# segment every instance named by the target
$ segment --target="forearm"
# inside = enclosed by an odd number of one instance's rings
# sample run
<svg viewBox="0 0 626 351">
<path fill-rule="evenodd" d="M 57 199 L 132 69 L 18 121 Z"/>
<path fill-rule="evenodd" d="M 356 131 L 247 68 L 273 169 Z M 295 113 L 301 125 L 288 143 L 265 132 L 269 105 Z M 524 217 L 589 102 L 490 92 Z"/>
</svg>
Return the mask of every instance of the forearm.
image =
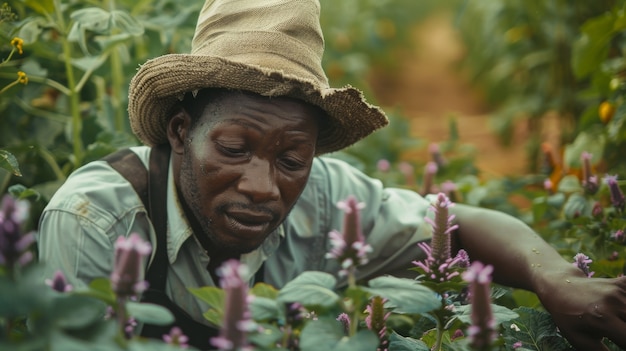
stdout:
<svg viewBox="0 0 626 351">
<path fill-rule="evenodd" d="M 452 210 L 459 225 L 455 240 L 457 246 L 466 250 L 472 260 L 477 260 L 494 266 L 494 281 L 500 284 L 541 293 L 542 288 L 547 286 L 546 282 L 555 279 L 563 279 L 567 282 L 568 277 L 583 276 L 582 272 L 561 257 L 557 251 L 524 223 L 513 217 L 503 213 L 491 210 L 457 204 Z"/>
</svg>

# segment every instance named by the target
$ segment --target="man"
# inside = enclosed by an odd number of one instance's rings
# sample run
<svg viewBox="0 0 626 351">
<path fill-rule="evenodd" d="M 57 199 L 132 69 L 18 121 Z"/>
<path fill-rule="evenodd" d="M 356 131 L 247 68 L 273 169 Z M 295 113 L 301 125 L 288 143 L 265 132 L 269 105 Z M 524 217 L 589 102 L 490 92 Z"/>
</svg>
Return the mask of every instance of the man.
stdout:
<svg viewBox="0 0 626 351">
<path fill-rule="evenodd" d="M 134 133 L 146 146 L 86 165 L 75 172 L 49 203 L 41 218 L 39 238 L 40 259 L 52 270 L 61 269 L 78 285 L 109 274 L 112 269 L 113 245 L 117 237 L 137 233 L 155 247 L 146 275 L 152 289 L 144 298 L 170 307 L 189 325 L 186 334 L 205 323 L 201 313 L 207 308 L 187 292 L 187 288 L 216 285 L 215 269 L 228 258 L 238 258 L 250 267 L 250 281 L 261 280 L 280 287 L 306 269 L 337 273 L 338 264 L 324 258 L 330 247 L 326 233 L 341 228 L 343 216 L 334 205 L 351 194 L 366 205 L 362 215 L 362 227 L 373 250 L 369 263 L 359 269 L 359 278 L 406 273 L 411 261 L 424 256 L 416 244 L 429 238 L 422 222 L 429 202 L 412 191 L 386 188 L 343 162 L 318 156 L 347 147 L 387 124 L 384 112 L 364 101 L 361 93 L 350 87 L 331 89 L 321 66 L 323 39 L 319 23 L 319 4 L 314 0 L 282 0 L 258 1 L 208 0 L 200 14 L 190 54 L 169 54 L 149 61 L 139 69 L 129 88 L 129 117 Z M 593 283 L 519 220 L 494 211 L 458 205 L 453 208 L 459 225 L 456 244 L 469 252 L 471 259 L 494 265 L 496 282 L 536 292 L 567 338 L 580 350 L 600 350 L 604 335 L 626 349 L 626 279 L 594 279 Z M 145 182 L 145 169 L 149 169 L 149 180 Z"/>
</svg>

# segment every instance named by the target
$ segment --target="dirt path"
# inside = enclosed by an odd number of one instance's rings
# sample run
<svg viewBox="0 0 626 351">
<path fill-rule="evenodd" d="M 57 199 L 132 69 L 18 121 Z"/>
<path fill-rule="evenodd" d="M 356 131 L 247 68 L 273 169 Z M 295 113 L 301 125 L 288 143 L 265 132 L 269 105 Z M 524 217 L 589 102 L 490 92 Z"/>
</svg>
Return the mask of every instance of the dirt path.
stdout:
<svg viewBox="0 0 626 351">
<path fill-rule="evenodd" d="M 431 17 L 417 27 L 414 32 L 415 48 L 400 58 L 400 74 L 392 75 L 375 74 L 372 79 L 374 91 L 380 103 L 386 108 L 397 108 L 411 120 L 411 134 L 430 142 L 440 142 L 448 139 L 450 116 L 456 117 L 461 143 L 473 145 L 476 150 L 475 162 L 483 177 L 490 178 L 523 173 L 526 168 L 526 157 L 523 145 L 525 134 L 523 128 L 518 128 L 510 147 L 502 146 L 490 126 L 488 111 L 480 96 L 456 69 L 456 65 L 463 56 L 463 48 L 446 14 Z M 424 159 L 426 153 L 420 151 L 408 156 Z"/>
</svg>

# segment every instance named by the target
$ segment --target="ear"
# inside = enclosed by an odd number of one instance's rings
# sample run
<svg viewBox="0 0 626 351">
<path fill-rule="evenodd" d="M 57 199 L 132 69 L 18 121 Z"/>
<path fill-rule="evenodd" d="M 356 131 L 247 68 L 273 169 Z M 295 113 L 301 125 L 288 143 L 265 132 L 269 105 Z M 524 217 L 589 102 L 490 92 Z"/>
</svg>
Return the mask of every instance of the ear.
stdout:
<svg viewBox="0 0 626 351">
<path fill-rule="evenodd" d="M 179 108 L 172 116 L 169 121 L 167 127 L 167 136 L 171 147 L 174 153 L 181 154 L 183 153 L 185 140 L 186 141 L 189 137 L 191 122 L 191 118 L 187 112 L 183 108 Z"/>
</svg>

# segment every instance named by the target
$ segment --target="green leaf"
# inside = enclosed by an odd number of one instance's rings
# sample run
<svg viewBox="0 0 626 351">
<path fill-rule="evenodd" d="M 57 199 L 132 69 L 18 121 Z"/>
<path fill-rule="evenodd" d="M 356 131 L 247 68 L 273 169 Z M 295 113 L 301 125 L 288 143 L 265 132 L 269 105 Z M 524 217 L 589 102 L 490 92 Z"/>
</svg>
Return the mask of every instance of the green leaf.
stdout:
<svg viewBox="0 0 626 351">
<path fill-rule="evenodd" d="M 376 351 L 378 347 L 380 341 L 376 334 L 369 330 L 365 329 L 359 331 L 353 336 L 349 338 L 341 338 L 333 350 L 334 351 Z"/>
<path fill-rule="evenodd" d="M 87 288 L 83 290 L 78 290 L 75 292 L 82 295 L 89 296 L 99 299 L 110 305 L 115 304 L 116 298 L 115 294 L 111 287 L 110 280 L 107 278 L 97 278 L 92 280 Z"/>
<path fill-rule="evenodd" d="M 175 320 L 171 311 L 160 305 L 149 303 L 142 303 L 130 301 L 126 303 L 126 307 L 129 314 L 134 317 L 139 321 L 152 324 L 161 325 L 167 325 L 172 324 Z"/>
<path fill-rule="evenodd" d="M 269 284 L 260 282 L 262 283 L 256 283 L 250 291 L 252 295 L 259 297 L 263 297 L 271 299 L 276 299 L 278 295 L 279 291 L 276 288 Z"/>
<path fill-rule="evenodd" d="M 558 333 L 557 328 L 551 317 L 548 313 L 527 307 L 520 307 L 513 310 L 520 315 L 517 319 L 504 323 L 503 334 L 505 341 L 506 349 L 512 349 L 515 342 L 521 341 L 523 347 L 532 350 L 568 350 L 567 343 Z"/>
<path fill-rule="evenodd" d="M 75 23 L 75 25 L 79 25 L 81 30 L 89 30 L 97 33 L 101 33 L 105 32 L 109 30 L 111 26 L 111 20 L 112 16 L 111 13 L 103 9 L 96 7 L 91 7 L 89 8 L 85 8 L 74 11 L 70 16 Z"/>
<path fill-rule="evenodd" d="M 566 219 L 571 219 L 589 214 L 591 211 L 591 207 L 588 202 L 584 195 L 578 193 L 574 193 L 569 197 L 564 206 L 563 211 Z"/>
<path fill-rule="evenodd" d="M 338 295 L 332 290 L 335 286 L 336 280 L 333 276 L 327 273 L 316 271 L 308 271 L 304 272 L 288 283 L 280 290 L 277 298 L 279 302 L 287 303 L 298 302 L 306 306 L 318 306 L 329 307 L 337 303 L 340 299 Z"/>
<path fill-rule="evenodd" d="M 584 151 L 588 152 L 592 154 L 592 163 L 596 163 L 602 160 L 603 155 L 606 142 L 606 138 L 602 133 L 598 132 L 594 133 L 590 132 L 581 132 L 572 143 L 566 146 L 564 152 L 564 164 L 570 168 L 581 168 L 581 156 Z"/>
<path fill-rule="evenodd" d="M 215 326 L 219 326 L 221 325 L 224 313 L 225 295 L 225 291 L 217 287 L 206 286 L 199 288 L 188 288 L 190 292 L 210 306 L 209 310 L 205 311 L 203 314 L 204 318 Z"/>
<path fill-rule="evenodd" d="M 32 9 L 36 12 L 43 15 L 50 14 L 54 13 L 55 11 L 54 1 L 52 0 L 25 0 L 24 2 L 26 6 L 30 7 Z"/>
<path fill-rule="evenodd" d="M 607 56 L 609 49 L 609 42 L 613 34 L 615 18 L 612 14 L 606 14 L 589 20 L 581 27 L 582 35 L 573 45 L 572 67 L 576 76 L 580 78 L 587 76 L 599 67 Z"/>
<path fill-rule="evenodd" d="M 144 27 L 135 19 L 131 15 L 126 12 L 119 10 L 114 10 L 111 14 L 111 18 L 113 26 L 117 27 L 123 32 L 129 34 L 133 36 L 138 36 L 143 35 L 144 31 Z"/>
<path fill-rule="evenodd" d="M 430 348 L 423 342 L 419 340 L 412 338 L 403 336 L 393 331 L 389 338 L 389 349 L 395 351 L 430 351 Z"/>
<path fill-rule="evenodd" d="M 79 58 L 71 59 L 71 64 L 76 67 L 84 71 L 96 70 L 99 67 L 104 63 L 105 63 L 108 57 L 108 54 L 102 54 L 104 55 L 92 56 L 86 56 Z"/>
<path fill-rule="evenodd" d="M 265 349 L 275 349 L 275 345 L 283 338 L 283 332 L 276 325 L 268 324 L 259 324 L 261 331 L 248 334 L 248 340 L 255 345 Z"/>
<path fill-rule="evenodd" d="M 328 317 L 324 317 L 309 322 L 302 330 L 299 344 L 301 351 L 327 351 L 332 350 L 342 337 L 344 337 L 343 326 L 335 319 Z"/>
<path fill-rule="evenodd" d="M 22 176 L 21 172 L 19 168 L 19 164 L 17 160 L 13 154 L 5 150 L 0 150 L 0 167 L 1 167 L 7 170 L 12 173 L 16 176 Z"/>
<path fill-rule="evenodd" d="M 19 199 L 26 199 L 32 197 L 36 198 L 35 199 L 35 200 L 39 200 L 40 196 L 41 196 L 39 192 L 33 189 L 29 188 L 27 188 L 21 184 L 17 184 L 13 185 L 8 188 L 8 192 L 15 197 Z"/>
<path fill-rule="evenodd" d="M 46 19 L 42 17 L 31 17 L 26 19 L 24 24 L 20 28 L 17 36 L 24 40 L 24 44 L 31 44 L 37 42 L 39 36 L 42 32 L 44 27 L 46 27 L 47 23 Z"/>
<path fill-rule="evenodd" d="M 499 305 L 495 304 L 491 304 L 492 313 L 497 325 L 514 319 L 520 317 L 517 313 L 510 309 L 506 307 Z M 463 322 L 467 324 L 471 324 L 471 305 L 465 305 L 463 306 L 459 306 L 455 308 L 457 314 L 457 318 Z"/>
<path fill-rule="evenodd" d="M 371 294 L 380 296 L 389 300 L 387 303 L 389 307 L 395 308 L 394 312 L 401 313 L 417 314 L 428 312 L 440 307 L 441 303 L 434 292 L 428 288 L 411 279 L 401 278 L 389 276 L 383 276 L 372 279 L 368 282 L 369 287 L 362 287 Z"/>
<path fill-rule="evenodd" d="M 206 286 L 199 288 L 187 288 L 190 292 L 201 300 L 205 302 L 213 308 L 223 310 L 224 303 L 225 299 L 225 291 L 217 287 Z"/>
<path fill-rule="evenodd" d="M 57 325 L 64 329 L 80 329 L 100 321 L 105 312 L 106 304 L 101 301 L 91 297 L 72 294 L 61 294 L 52 301 L 53 308 L 50 314 L 55 317 Z"/>
<path fill-rule="evenodd" d="M 277 319 L 282 316 L 282 311 L 276 300 L 268 298 L 256 296 L 249 305 L 253 320 L 257 321 Z"/>
<path fill-rule="evenodd" d="M 578 177 L 574 175 L 565 175 L 559 182 L 557 189 L 557 191 L 565 193 L 570 193 L 579 192 L 583 190 Z"/>
</svg>

